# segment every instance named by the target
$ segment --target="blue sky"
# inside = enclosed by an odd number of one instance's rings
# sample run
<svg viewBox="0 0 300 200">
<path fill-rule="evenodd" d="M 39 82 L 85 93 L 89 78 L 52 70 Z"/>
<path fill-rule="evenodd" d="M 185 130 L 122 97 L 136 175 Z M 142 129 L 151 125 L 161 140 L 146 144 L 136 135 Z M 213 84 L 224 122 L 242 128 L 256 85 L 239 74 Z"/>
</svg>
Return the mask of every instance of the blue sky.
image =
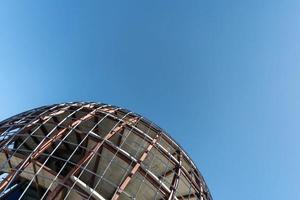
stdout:
<svg viewBox="0 0 300 200">
<path fill-rule="evenodd" d="M 143 115 L 155 122 L 170 133 L 185 149 L 191 156 L 202 172 L 215 199 L 236 200 L 271 199 L 300 199 L 300 155 L 299 151 L 300 129 L 300 9 L 300 1 L 259 0 L 239 1 L 168 0 L 130 1 L 62 1 L 2 2 L 0 8 L 0 120 L 28 109 L 42 105 L 68 101 L 89 101 L 104 102 L 124 107 Z"/>
</svg>

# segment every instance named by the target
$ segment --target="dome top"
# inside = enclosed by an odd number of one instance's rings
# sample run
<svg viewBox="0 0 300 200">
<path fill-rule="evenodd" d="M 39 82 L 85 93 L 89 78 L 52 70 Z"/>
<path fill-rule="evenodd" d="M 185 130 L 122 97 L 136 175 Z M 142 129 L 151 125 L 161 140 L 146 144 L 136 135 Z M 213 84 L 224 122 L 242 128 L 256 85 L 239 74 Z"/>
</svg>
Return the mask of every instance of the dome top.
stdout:
<svg viewBox="0 0 300 200">
<path fill-rule="evenodd" d="M 72 102 L 40 107 L 22 113 L 0 122 L 0 169 L 1 173 L 0 186 L 0 197 L 10 199 L 115 199 L 192 199 L 211 200 L 212 198 L 203 177 L 193 162 L 184 150 L 162 129 L 142 116 L 122 108 L 106 104 L 98 103 Z"/>
</svg>

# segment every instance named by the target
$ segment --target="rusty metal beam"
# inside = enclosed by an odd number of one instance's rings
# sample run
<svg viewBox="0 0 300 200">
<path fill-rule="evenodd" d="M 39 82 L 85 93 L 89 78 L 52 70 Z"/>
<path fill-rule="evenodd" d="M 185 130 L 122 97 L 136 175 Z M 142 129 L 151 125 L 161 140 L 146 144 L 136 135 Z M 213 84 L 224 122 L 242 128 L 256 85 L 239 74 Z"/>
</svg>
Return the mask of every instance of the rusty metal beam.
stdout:
<svg viewBox="0 0 300 200">
<path fill-rule="evenodd" d="M 157 134 L 155 138 L 153 139 L 152 143 L 150 143 L 141 156 L 138 161 L 137 161 L 129 174 L 120 185 L 113 195 L 112 200 L 118 200 L 120 195 L 125 189 L 128 184 L 135 174 L 139 169 L 141 165 L 141 164 L 146 158 L 156 142 L 157 142 L 157 140 L 160 135 L 161 134 Z"/>
<path fill-rule="evenodd" d="M 44 137 L 45 135 L 46 137 L 49 132 L 46 128 L 44 124 L 43 123 L 40 127 L 40 129 L 44 135 Z M 55 147 L 53 143 L 52 145 L 52 149 L 55 149 Z M 39 142 L 40 142 L 40 141 L 39 140 Z M 67 148 L 67 147 L 66 146 L 66 148 Z"/>
<path fill-rule="evenodd" d="M 99 151 L 99 153 L 100 155 L 97 155 L 96 154 L 96 159 L 93 170 L 94 174 L 92 175 L 91 182 L 91 186 L 93 189 L 96 183 L 95 180 L 96 180 L 97 168 L 98 170 L 100 160 L 100 156 L 102 153 L 103 149 L 103 146 L 102 146 Z"/>
</svg>

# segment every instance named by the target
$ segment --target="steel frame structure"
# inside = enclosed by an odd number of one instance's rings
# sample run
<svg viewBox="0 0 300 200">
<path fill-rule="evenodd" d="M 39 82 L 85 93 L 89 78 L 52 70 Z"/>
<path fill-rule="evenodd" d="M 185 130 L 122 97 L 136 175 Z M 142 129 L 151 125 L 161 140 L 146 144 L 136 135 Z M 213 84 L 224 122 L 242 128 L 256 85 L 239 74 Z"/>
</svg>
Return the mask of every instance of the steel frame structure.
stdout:
<svg viewBox="0 0 300 200">
<path fill-rule="evenodd" d="M 209 190 L 200 172 L 187 154 L 166 132 L 150 121 L 139 115 L 118 107 L 107 104 L 76 102 L 51 105 L 30 110 L 0 122 L 0 197 L 8 199 L 107 199 L 117 200 L 122 199 L 166 199 L 170 200 L 189 199 L 212 200 Z"/>
</svg>

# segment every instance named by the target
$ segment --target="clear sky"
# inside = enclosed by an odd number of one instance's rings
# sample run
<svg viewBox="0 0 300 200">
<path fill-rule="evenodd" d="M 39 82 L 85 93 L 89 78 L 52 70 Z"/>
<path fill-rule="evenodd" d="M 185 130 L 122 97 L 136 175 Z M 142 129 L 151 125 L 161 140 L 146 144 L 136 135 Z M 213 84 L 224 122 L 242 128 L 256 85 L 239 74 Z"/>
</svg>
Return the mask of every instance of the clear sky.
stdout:
<svg viewBox="0 0 300 200">
<path fill-rule="evenodd" d="M 89 101 L 104 102 L 124 107 L 143 115 L 152 120 L 166 130 L 179 142 L 195 161 L 205 178 L 215 200 L 300 200 L 300 194 L 300 4 L 299 0 L 284 1 L 274 0 L 238 0 L 216 1 L 195 0 L 79 1 L 8 1 L 0 3 L 0 120 L 28 109 L 47 104 L 69 101 Z"/>
</svg>

